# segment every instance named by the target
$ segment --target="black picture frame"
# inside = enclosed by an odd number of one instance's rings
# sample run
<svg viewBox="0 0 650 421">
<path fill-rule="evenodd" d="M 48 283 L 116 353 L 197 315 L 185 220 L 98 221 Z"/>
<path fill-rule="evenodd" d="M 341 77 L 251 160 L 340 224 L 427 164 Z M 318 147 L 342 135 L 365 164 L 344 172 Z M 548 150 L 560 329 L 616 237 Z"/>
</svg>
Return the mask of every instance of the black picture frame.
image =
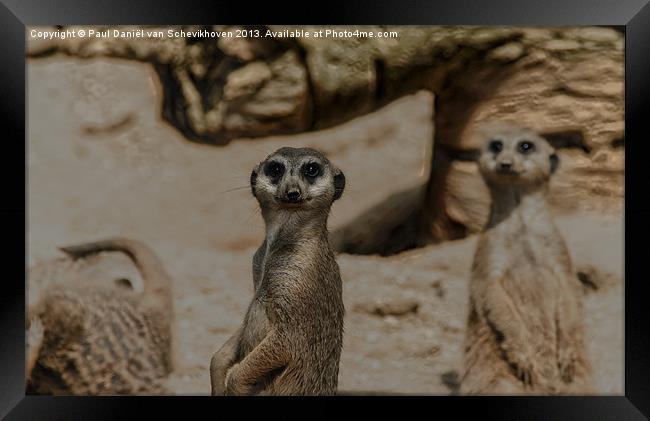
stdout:
<svg viewBox="0 0 650 421">
<path fill-rule="evenodd" d="M 42 1 L 0 0 L 0 40 L 2 55 L 0 67 L 0 114 L 5 119 L 2 127 L 3 149 L 1 169 L 4 181 L 0 201 L 4 238 L 3 266 L 6 275 L 0 295 L 0 417 L 14 420 L 35 419 L 122 419 L 161 414 L 194 418 L 198 409 L 208 410 L 211 417 L 226 417 L 226 406 L 242 415 L 252 409 L 283 410 L 277 414 L 306 413 L 291 409 L 305 408 L 312 414 L 337 416 L 341 413 L 333 403 L 354 403 L 361 399 L 363 411 L 394 412 L 405 415 L 418 406 L 433 416 L 446 413 L 455 418 L 471 415 L 497 419 L 550 420 L 640 420 L 650 418 L 650 313 L 644 288 L 644 271 L 649 252 L 643 238 L 650 232 L 650 207 L 644 199 L 650 138 L 648 132 L 650 84 L 650 7 L 647 0 L 553 0 L 549 1 L 515 0 L 425 2 L 421 1 L 377 2 L 345 1 L 283 5 L 271 1 L 254 5 L 248 2 L 152 1 Z M 359 24 L 536 25 L 624 25 L 626 34 L 625 63 L 625 132 L 632 140 L 625 142 L 626 166 L 625 189 L 625 335 L 625 396 L 562 397 L 337 397 L 300 400 L 265 399 L 252 405 L 241 400 L 206 397 L 59 397 L 25 396 L 24 377 L 24 257 L 26 253 L 26 128 L 25 26 L 48 24 L 172 24 L 213 22 L 259 24 L 273 22 L 287 24 Z"/>
</svg>

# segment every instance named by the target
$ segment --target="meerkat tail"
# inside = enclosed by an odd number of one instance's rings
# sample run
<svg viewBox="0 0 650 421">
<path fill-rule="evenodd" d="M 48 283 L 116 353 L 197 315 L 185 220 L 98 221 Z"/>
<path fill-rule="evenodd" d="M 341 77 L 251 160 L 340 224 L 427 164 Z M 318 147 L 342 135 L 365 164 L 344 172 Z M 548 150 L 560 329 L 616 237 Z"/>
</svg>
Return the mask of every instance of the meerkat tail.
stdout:
<svg viewBox="0 0 650 421">
<path fill-rule="evenodd" d="M 124 253 L 132 260 L 140 272 L 144 282 L 144 295 L 153 298 L 157 298 L 164 301 L 169 300 L 171 285 L 171 279 L 160 260 L 149 246 L 139 241 L 122 237 L 116 237 L 107 239 L 83 244 L 59 247 L 60 250 L 74 259 L 84 258 L 90 255 L 106 251 L 115 251 Z"/>
</svg>

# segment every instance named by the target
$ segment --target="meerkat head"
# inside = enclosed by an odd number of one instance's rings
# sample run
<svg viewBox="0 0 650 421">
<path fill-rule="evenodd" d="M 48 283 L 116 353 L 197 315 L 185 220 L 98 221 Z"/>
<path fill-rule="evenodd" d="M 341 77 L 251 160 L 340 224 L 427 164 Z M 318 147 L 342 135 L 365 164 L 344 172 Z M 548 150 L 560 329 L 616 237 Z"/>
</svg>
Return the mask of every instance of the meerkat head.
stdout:
<svg viewBox="0 0 650 421">
<path fill-rule="evenodd" d="M 312 148 L 295 148 L 285 147 L 275 151 L 253 169 L 250 180 L 252 192 L 262 208 L 267 208 L 301 210 L 324 208 L 328 209 L 334 201 L 341 197 L 345 186 L 345 177 L 341 170 L 332 165 L 324 155 Z"/>
<path fill-rule="evenodd" d="M 520 127 L 507 123 L 495 123 L 485 127 L 479 132 L 481 143 L 481 147 L 478 162 L 480 172 L 488 184 L 493 185 L 503 184 L 525 186 L 531 186 L 547 182 L 556 169 L 559 163 L 559 159 L 551 145 L 543 138 L 530 129 Z"/>
</svg>

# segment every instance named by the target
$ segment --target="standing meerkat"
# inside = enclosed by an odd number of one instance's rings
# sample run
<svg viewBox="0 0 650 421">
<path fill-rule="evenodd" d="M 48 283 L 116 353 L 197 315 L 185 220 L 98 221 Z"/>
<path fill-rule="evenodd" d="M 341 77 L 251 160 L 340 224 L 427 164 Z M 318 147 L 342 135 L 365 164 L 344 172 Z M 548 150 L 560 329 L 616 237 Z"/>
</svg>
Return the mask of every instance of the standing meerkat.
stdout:
<svg viewBox="0 0 650 421">
<path fill-rule="evenodd" d="M 76 260 L 105 251 L 123 252 L 132 259 L 142 275 L 144 291 L 137 293 L 123 285 L 88 283 L 81 279 L 50 285 L 28 309 L 27 394 L 68 394 L 81 395 L 163 393 L 162 379 L 172 371 L 172 312 L 171 281 L 158 258 L 148 246 L 135 240 L 123 238 L 113 238 L 102 241 L 60 248 L 69 256 Z M 74 273 L 69 273 L 69 277 L 76 278 Z M 69 268 L 74 271 L 74 264 Z"/>
<path fill-rule="evenodd" d="M 495 123 L 480 130 L 482 145 L 478 162 L 480 172 L 490 192 L 492 202 L 489 219 L 479 238 L 473 262 L 470 286 L 470 309 L 465 347 L 465 370 L 460 389 L 461 394 L 525 394 L 578 393 L 588 391 L 587 378 L 590 371 L 583 339 L 581 287 L 573 273 L 570 256 L 563 238 L 553 222 L 546 198 L 550 178 L 558 165 L 558 158 L 551 146 L 533 131 L 505 123 Z"/>
<path fill-rule="evenodd" d="M 277 150 L 254 168 L 250 180 L 253 195 L 258 200 L 266 228 L 266 238 L 253 257 L 254 296 L 241 327 L 212 357 L 210 366 L 212 395 L 241 395 L 259 394 L 284 395 L 309 395 L 336 394 L 339 363 L 342 347 L 344 308 L 342 297 L 342 283 L 334 252 L 328 239 L 327 222 L 332 203 L 341 197 L 345 186 L 345 176 L 324 156 L 313 148 L 284 148 Z"/>
</svg>

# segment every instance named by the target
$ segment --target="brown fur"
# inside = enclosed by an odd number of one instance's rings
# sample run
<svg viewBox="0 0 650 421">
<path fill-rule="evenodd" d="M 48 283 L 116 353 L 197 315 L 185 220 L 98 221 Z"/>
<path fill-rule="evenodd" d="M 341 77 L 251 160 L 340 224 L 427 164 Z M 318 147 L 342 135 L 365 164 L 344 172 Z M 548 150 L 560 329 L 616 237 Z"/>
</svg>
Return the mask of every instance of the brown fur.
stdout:
<svg viewBox="0 0 650 421">
<path fill-rule="evenodd" d="M 470 309 L 465 348 L 465 371 L 459 392 L 466 394 L 525 394 L 584 393 L 590 390 L 588 383 L 589 370 L 583 338 L 582 299 L 581 287 L 572 270 L 570 255 L 560 233 L 554 224 L 545 199 L 550 177 L 557 164 L 557 157 L 548 143 L 532 131 L 510 125 L 498 124 L 485 128 L 479 167 L 491 193 L 492 203 L 489 221 L 480 236 L 473 262 L 470 290 Z M 524 138 L 533 144 L 533 150 L 525 153 L 519 149 Z M 494 139 L 502 142 L 502 151 L 495 152 L 489 145 Z"/>
<path fill-rule="evenodd" d="M 29 330 L 28 371 L 27 394 L 62 394 L 85 395 L 163 393 L 162 379 L 172 370 L 172 346 L 171 329 L 172 317 L 171 282 L 160 261 L 145 244 L 125 238 L 115 238 L 61 249 L 75 260 L 104 251 L 119 251 L 129 255 L 143 275 L 144 291 L 138 294 L 129 289 L 110 284 L 85 283 L 72 274 L 73 282 L 62 281 L 49 286 L 29 308 L 28 315 Z"/>
<path fill-rule="evenodd" d="M 281 148 L 255 168 L 251 176 L 251 188 L 261 207 L 266 226 L 266 237 L 253 259 L 254 296 L 241 327 L 212 357 L 210 369 L 213 395 L 233 394 L 308 395 L 335 394 L 337 387 L 339 362 L 342 345 L 344 308 L 342 298 L 342 284 L 334 253 L 328 239 L 327 220 L 331 204 L 343 193 L 344 177 L 323 155 L 311 149 Z M 266 165 L 273 160 L 283 161 L 286 171 L 275 183 L 265 172 Z M 303 174 L 304 164 L 317 161 L 322 167 L 322 175 L 310 181 Z M 296 204 L 281 203 L 289 190 L 299 190 L 304 201 Z"/>
</svg>

